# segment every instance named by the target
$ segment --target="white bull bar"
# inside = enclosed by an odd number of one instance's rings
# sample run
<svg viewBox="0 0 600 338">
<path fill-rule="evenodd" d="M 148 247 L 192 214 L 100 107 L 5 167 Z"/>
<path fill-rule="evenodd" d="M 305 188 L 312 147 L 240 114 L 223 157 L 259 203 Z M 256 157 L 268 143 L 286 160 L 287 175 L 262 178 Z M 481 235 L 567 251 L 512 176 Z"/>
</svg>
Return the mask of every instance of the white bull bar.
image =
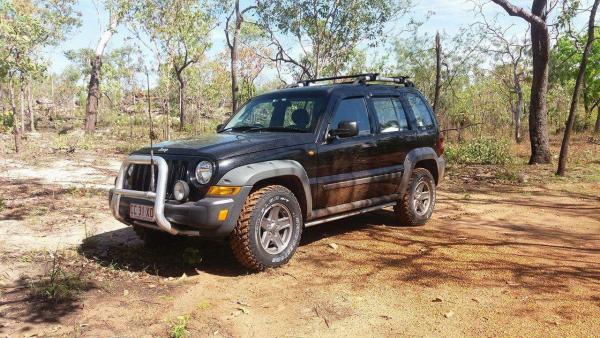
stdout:
<svg viewBox="0 0 600 338">
<path fill-rule="evenodd" d="M 174 228 L 164 215 L 164 209 L 168 176 L 168 166 L 166 161 L 162 157 L 143 155 L 130 155 L 122 164 L 116 182 L 114 189 L 111 189 L 112 196 L 110 206 L 114 217 L 122 222 L 126 222 L 119 213 L 120 200 L 121 196 L 145 199 L 154 201 L 154 218 L 159 228 L 171 234 L 176 235 L 181 232 Z M 124 189 L 124 184 L 125 178 L 129 165 L 134 164 L 151 165 L 152 163 L 158 167 L 158 171 L 156 185 L 156 192 L 148 191 L 139 191 Z"/>
</svg>

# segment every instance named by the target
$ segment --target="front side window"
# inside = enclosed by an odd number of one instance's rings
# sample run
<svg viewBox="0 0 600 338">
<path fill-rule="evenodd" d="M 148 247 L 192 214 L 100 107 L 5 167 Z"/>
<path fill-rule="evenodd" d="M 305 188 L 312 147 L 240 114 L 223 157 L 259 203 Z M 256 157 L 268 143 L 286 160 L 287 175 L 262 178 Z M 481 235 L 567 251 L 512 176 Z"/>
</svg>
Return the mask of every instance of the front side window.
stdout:
<svg viewBox="0 0 600 338">
<path fill-rule="evenodd" d="M 405 112 L 399 99 L 387 97 L 388 98 L 375 98 L 372 100 L 375 112 L 377 116 L 379 123 L 381 133 L 387 133 L 405 130 L 408 130 L 408 125 Z"/>
<path fill-rule="evenodd" d="M 369 135 L 371 131 L 369 119 L 364 99 L 362 98 L 351 98 L 342 100 L 336 109 L 330 127 L 332 129 L 336 129 L 341 121 L 356 121 L 358 127 L 359 135 Z"/>
<path fill-rule="evenodd" d="M 411 93 L 406 94 L 407 101 L 411 108 L 415 116 L 416 121 L 418 129 L 427 129 L 433 127 L 434 123 L 429 110 L 422 98 L 416 95 Z"/>
<path fill-rule="evenodd" d="M 303 98 L 283 97 L 258 97 L 251 100 L 239 110 L 236 114 L 222 130 L 245 131 L 259 131 L 263 130 L 268 131 L 312 132 L 321 113 L 324 107 L 324 99 L 312 97 Z"/>
</svg>

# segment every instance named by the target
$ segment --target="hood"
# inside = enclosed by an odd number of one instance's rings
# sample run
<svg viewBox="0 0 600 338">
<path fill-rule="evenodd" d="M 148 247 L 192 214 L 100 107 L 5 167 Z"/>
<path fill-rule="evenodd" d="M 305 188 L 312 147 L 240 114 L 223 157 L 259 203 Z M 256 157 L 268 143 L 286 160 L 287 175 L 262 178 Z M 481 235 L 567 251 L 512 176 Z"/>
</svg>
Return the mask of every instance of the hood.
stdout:
<svg viewBox="0 0 600 338">
<path fill-rule="evenodd" d="M 309 143 L 314 141 L 314 135 L 309 133 L 299 133 L 254 132 L 250 133 L 221 133 L 209 135 L 191 139 L 185 139 L 161 142 L 153 145 L 154 155 L 195 155 L 208 154 L 220 159 L 262 151 L 266 151 L 286 147 L 302 144 Z M 138 154 L 150 154 L 150 147 L 134 152 Z"/>
</svg>

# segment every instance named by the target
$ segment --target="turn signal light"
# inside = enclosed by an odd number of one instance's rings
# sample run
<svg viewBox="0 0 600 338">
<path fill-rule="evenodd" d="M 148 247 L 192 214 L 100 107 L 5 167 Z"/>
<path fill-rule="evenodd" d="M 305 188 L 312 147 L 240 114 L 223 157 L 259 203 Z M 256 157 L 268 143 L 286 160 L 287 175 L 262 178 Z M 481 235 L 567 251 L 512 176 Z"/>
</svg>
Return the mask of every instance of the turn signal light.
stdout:
<svg viewBox="0 0 600 338">
<path fill-rule="evenodd" d="M 240 187 L 228 186 L 211 186 L 208 191 L 206 195 L 215 196 L 231 196 L 235 195 L 239 193 L 241 188 Z"/>
</svg>

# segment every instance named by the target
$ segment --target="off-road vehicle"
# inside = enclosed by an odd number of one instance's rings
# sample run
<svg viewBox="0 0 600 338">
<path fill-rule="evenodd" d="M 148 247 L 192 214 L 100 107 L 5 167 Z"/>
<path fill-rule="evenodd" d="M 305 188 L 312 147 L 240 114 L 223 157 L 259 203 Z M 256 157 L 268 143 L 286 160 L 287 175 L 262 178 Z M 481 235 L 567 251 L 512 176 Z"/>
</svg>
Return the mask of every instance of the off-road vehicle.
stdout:
<svg viewBox="0 0 600 338">
<path fill-rule="evenodd" d="M 257 270 L 280 266 L 289 261 L 298 246 L 304 228 L 354 215 L 392 206 L 399 225 L 423 225 L 431 216 L 436 198 L 436 186 L 444 176 L 444 141 L 432 110 L 423 95 L 404 77 L 381 77 L 377 73 L 311 80 L 252 98 L 212 135 L 186 140 L 168 141 L 132 153 L 123 163 L 109 198 L 114 217 L 133 228 L 148 245 L 158 245 L 170 235 L 181 235 L 228 239 L 236 259 L 247 268 Z M 333 81 L 338 83 L 318 84 L 325 81 Z"/>
</svg>

